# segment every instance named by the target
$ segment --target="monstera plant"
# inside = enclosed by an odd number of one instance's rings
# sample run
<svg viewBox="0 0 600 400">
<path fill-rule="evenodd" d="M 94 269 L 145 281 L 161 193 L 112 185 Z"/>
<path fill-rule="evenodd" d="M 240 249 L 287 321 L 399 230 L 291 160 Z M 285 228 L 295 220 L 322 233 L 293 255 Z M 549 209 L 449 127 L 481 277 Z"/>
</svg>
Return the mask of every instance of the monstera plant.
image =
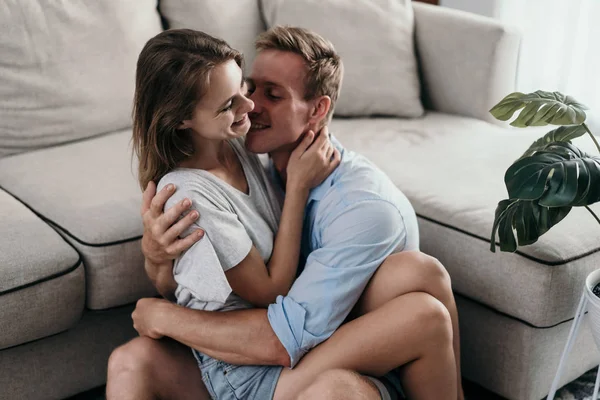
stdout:
<svg viewBox="0 0 600 400">
<path fill-rule="evenodd" d="M 585 123 L 586 118 L 585 107 L 573 98 L 557 92 L 537 91 L 529 94 L 515 92 L 507 96 L 491 109 L 490 113 L 496 118 L 503 121 L 511 119 L 516 112 L 521 110 L 517 117 L 510 125 L 520 127 L 554 125 L 558 126 L 533 143 L 525 153 L 508 168 L 504 178 L 509 197 L 499 202 L 496 210 L 491 239 L 491 251 L 495 253 L 497 232 L 501 251 L 513 252 L 520 246 L 533 244 L 547 231 L 566 217 L 573 207 L 585 207 L 600 224 L 600 219 L 588 206 L 600 200 L 600 156 L 588 155 L 572 144 L 572 140 L 588 134 L 595 144 L 600 155 L 600 145 Z"/>
</svg>

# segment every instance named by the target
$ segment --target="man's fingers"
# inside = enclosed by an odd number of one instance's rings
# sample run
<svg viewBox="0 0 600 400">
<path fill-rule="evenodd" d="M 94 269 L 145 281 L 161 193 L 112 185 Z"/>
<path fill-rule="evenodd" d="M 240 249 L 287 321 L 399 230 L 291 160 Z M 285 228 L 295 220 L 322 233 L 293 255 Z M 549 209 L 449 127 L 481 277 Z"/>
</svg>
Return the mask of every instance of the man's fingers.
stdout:
<svg viewBox="0 0 600 400">
<path fill-rule="evenodd" d="M 168 254 L 174 255 L 179 254 L 188 249 L 197 242 L 203 238 L 204 234 L 203 230 L 199 229 L 182 239 L 179 239 L 168 248 L 167 249 Z"/>
<path fill-rule="evenodd" d="M 180 201 L 174 206 L 165 211 L 164 213 L 158 216 L 156 224 L 158 227 L 157 229 L 161 232 L 167 232 L 171 226 L 175 224 L 185 211 L 191 207 L 192 203 L 189 198 L 185 198 Z"/>
<path fill-rule="evenodd" d="M 181 234 L 190 227 L 191 227 L 198 218 L 199 214 L 197 210 L 192 210 L 183 218 L 174 224 L 166 231 L 165 236 L 165 242 L 169 244 L 176 241 Z M 173 207 L 173 209 L 177 207 Z"/>
<path fill-rule="evenodd" d="M 156 184 L 152 181 L 151 181 L 147 184 L 146 188 L 143 193 L 141 209 L 141 214 L 143 215 L 150 207 L 152 199 L 155 196 L 156 192 Z"/>
<path fill-rule="evenodd" d="M 152 200 L 150 208 L 154 216 L 158 216 L 162 214 L 164 206 L 167 200 L 172 196 L 175 191 L 175 185 L 171 184 L 166 185 L 161 191 L 156 194 Z"/>
</svg>

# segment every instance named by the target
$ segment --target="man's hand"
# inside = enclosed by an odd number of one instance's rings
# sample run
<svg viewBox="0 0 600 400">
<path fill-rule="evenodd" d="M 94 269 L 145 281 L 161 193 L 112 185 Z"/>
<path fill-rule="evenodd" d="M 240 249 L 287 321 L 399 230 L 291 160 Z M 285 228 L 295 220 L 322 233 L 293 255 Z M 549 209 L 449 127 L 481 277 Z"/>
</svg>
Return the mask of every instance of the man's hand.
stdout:
<svg viewBox="0 0 600 400">
<path fill-rule="evenodd" d="M 181 240 L 178 236 L 192 225 L 199 216 L 198 211 L 192 211 L 184 218 L 177 220 L 191 205 L 191 201 L 186 198 L 163 214 L 163 209 L 166 202 L 175 192 L 175 188 L 173 184 L 168 185 L 156 195 L 156 185 L 151 180 L 144 191 L 141 209 L 141 213 L 144 226 L 144 231 L 142 239 L 142 252 L 148 261 L 156 265 L 163 265 L 175 259 L 182 253 L 203 237 L 204 231 L 199 229 Z"/>
<path fill-rule="evenodd" d="M 173 305 L 166 300 L 154 298 L 143 298 L 138 301 L 132 314 L 133 326 L 140 336 L 146 336 L 155 339 L 161 339 L 164 335 L 160 334 L 159 324 L 161 312 L 168 312 L 168 308 Z"/>
</svg>

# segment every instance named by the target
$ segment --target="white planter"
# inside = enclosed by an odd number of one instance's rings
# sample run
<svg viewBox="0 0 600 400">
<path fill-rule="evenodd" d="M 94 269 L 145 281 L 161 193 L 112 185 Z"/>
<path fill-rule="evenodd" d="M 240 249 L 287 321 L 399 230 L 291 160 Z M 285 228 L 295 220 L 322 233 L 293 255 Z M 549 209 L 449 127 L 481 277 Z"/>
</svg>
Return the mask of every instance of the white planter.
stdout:
<svg viewBox="0 0 600 400">
<path fill-rule="evenodd" d="M 593 292 L 594 287 L 600 282 L 600 270 L 596 270 L 588 275 L 584 290 L 584 294 L 587 300 L 588 320 L 595 342 L 600 350 L 600 298 L 596 296 Z"/>
<path fill-rule="evenodd" d="M 584 316 L 587 315 L 592 333 L 598 349 L 600 349 L 600 298 L 596 296 L 593 292 L 594 287 L 600 282 L 600 269 L 591 273 L 587 276 L 580 302 L 577 308 L 568 339 L 561 357 L 557 371 L 548 396 L 546 400 L 553 400 L 567 359 L 580 327 Z M 592 399 L 597 399 L 600 389 L 600 368 L 597 375 Z"/>
</svg>

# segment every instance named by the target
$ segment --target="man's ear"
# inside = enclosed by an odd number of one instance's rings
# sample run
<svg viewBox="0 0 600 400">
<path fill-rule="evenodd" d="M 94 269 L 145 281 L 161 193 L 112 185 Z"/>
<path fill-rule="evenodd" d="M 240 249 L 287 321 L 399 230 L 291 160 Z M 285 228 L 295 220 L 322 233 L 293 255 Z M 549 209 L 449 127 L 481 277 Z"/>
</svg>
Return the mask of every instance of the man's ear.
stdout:
<svg viewBox="0 0 600 400">
<path fill-rule="evenodd" d="M 331 100 L 329 96 L 325 95 L 318 97 L 315 101 L 314 106 L 311 113 L 310 119 L 310 123 L 318 126 L 326 117 L 330 109 L 331 105 Z"/>
</svg>

